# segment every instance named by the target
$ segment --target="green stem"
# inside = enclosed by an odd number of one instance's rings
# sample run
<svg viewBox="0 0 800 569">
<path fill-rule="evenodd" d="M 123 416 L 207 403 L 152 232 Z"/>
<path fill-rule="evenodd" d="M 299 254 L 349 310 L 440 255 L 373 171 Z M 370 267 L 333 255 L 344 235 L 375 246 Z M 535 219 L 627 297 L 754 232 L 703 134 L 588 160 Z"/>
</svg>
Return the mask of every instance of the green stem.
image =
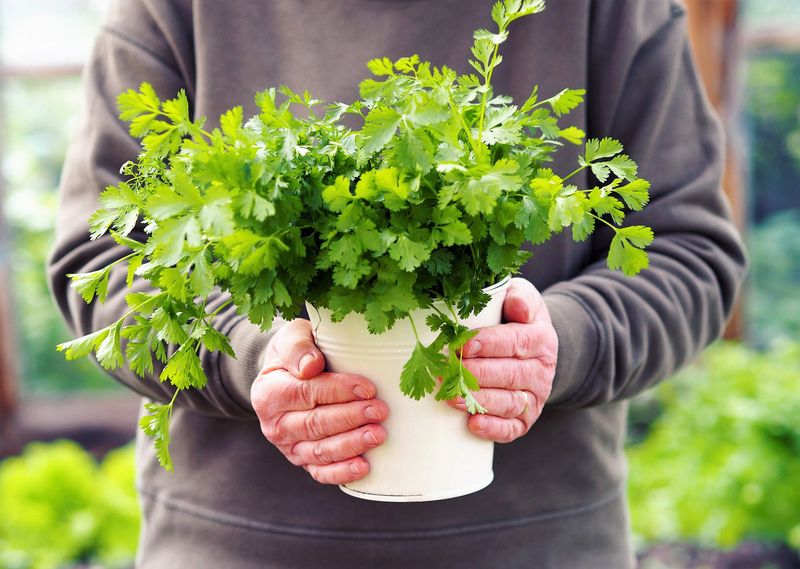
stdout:
<svg viewBox="0 0 800 569">
<path fill-rule="evenodd" d="M 500 44 L 495 44 L 492 56 L 486 76 L 484 85 L 485 89 L 482 95 L 481 105 L 479 117 L 478 141 L 482 140 L 482 134 L 483 130 L 487 98 L 493 72 L 495 66 Z M 505 29 L 500 29 L 500 33 L 504 33 Z"/>
<path fill-rule="evenodd" d="M 415 324 L 413 319 L 411 315 L 409 313 L 408 318 L 411 324 L 412 329 L 416 339 L 417 343 L 421 344 L 421 341 Z"/>
<path fill-rule="evenodd" d="M 600 221 L 605 224 L 611 228 L 617 233 L 619 232 L 619 229 L 614 225 L 607 221 L 601 217 L 593 213 L 589 212 L 588 214 L 595 219 Z"/>
<path fill-rule="evenodd" d="M 176 389 L 176 390 L 171 400 L 167 406 L 169 410 L 168 411 L 168 421 L 172 420 L 171 419 L 172 412 L 174 407 L 174 403 L 178 394 L 181 390 L 182 389 Z"/>
<path fill-rule="evenodd" d="M 224 302 L 216 309 L 207 316 L 211 318 L 213 319 L 221 310 L 222 310 L 233 303 L 233 299 L 231 298 Z"/>
<path fill-rule="evenodd" d="M 590 166 L 588 164 L 580 167 L 566 176 L 566 177 L 562 178 L 562 181 L 565 181 L 581 172 L 582 171 L 586 169 L 586 168 Z"/>
</svg>

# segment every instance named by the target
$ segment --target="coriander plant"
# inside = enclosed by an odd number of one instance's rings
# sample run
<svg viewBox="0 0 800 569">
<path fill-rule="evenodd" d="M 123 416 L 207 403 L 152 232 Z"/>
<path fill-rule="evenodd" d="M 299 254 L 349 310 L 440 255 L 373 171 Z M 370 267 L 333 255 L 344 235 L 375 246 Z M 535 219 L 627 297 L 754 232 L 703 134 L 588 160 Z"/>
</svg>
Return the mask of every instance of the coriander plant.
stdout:
<svg viewBox="0 0 800 569">
<path fill-rule="evenodd" d="M 632 276 L 648 266 L 645 248 L 654 239 L 651 229 L 641 226 L 621 227 L 627 209 L 640 210 L 648 201 L 649 182 L 637 177 L 637 166 L 611 138 L 587 140 L 575 170 L 561 177 L 545 166 L 562 143 L 583 144 L 584 132 L 573 126 L 559 127 L 559 119 L 581 104 L 585 91 L 570 88 L 543 99 L 536 90 L 519 106 L 493 90 L 491 82 L 511 22 L 544 9 L 544 0 L 501 0 L 491 9 L 496 31 L 476 30 L 470 63 L 476 74 L 462 75 L 414 57 L 372 59 L 367 65 L 374 77 L 361 82 L 359 101 L 328 104 L 285 87 L 266 89 L 254 97 L 260 113 L 246 121 L 239 106 L 221 115 L 218 128 L 204 130 L 205 118 L 192 118 L 184 91 L 164 102 L 147 83 L 119 95 L 120 118 L 130 123 L 130 135 L 141 139 L 142 154 L 122 167 L 126 180 L 105 189 L 90 222 L 92 239 L 112 238 L 131 252 L 101 270 L 69 276 L 86 302 L 105 299 L 110 271 L 125 263 L 129 287 L 137 276 L 150 282 L 152 291 L 127 294 L 128 312 L 105 328 L 58 346 L 70 360 L 93 353 L 104 369 L 127 365 L 139 376 L 155 372 L 154 358 L 163 364 L 159 376 L 180 391 L 205 386 L 206 376 L 197 353 L 200 347 L 234 356 L 228 337 L 213 328 L 214 316 L 231 304 L 266 331 L 277 314 L 289 319 L 300 315 L 305 302 L 330 309 L 337 320 L 352 312 L 363 314 L 372 333 L 381 333 L 419 308 L 432 310 L 426 324 L 439 335 L 429 347 L 418 343 L 401 376 L 401 390 L 416 400 L 437 389 L 436 399 L 464 397 L 471 412 L 483 411 L 470 393 L 478 389 L 477 380 L 461 365 L 459 349 L 475 334 L 457 321 L 481 310 L 489 299 L 482 289 L 519 270 L 531 255 L 522 249 L 524 242 L 539 243 L 570 226 L 574 240 L 585 240 L 599 223 L 614 229 L 607 265 Z M 168 423 L 175 397 L 168 404 L 150 403 L 140 426 L 154 439 L 160 462 L 170 470 Z M 598 187 L 579 188 L 570 180 L 588 168 L 599 182 Z M 354 131 L 340 123 L 344 115 L 356 115 L 362 126 Z M 212 311 L 207 306 L 222 294 L 228 297 Z"/>
</svg>

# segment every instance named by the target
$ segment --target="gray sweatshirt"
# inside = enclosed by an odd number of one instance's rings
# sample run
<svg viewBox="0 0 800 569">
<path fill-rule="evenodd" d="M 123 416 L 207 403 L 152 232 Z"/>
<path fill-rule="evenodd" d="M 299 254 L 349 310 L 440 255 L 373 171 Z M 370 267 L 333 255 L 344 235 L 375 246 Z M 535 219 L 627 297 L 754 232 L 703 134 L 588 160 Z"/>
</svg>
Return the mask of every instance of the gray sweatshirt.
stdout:
<svg viewBox="0 0 800 569">
<path fill-rule="evenodd" d="M 237 359 L 201 352 L 209 385 L 180 395 L 172 424 L 174 475 L 159 468 L 147 439 L 138 440 L 138 482 L 145 518 L 139 557 L 141 568 L 376 567 L 525 567 L 571 569 L 617 569 L 632 566 L 624 492 L 626 400 L 674 372 L 719 335 L 744 275 L 744 252 L 720 188 L 722 165 L 721 131 L 699 83 L 687 41 L 684 9 L 673 0 L 551 0 L 545 13 L 516 22 L 493 81 L 497 91 L 523 101 L 537 82 L 542 94 L 554 94 L 565 87 L 588 89 L 588 102 L 569 117 L 590 136 L 616 136 L 640 165 L 640 174 L 652 181 L 652 204 L 628 220 L 654 228 L 650 268 L 635 279 L 607 270 L 603 261 L 611 236 L 603 231 L 576 245 L 566 233 L 537 248 L 522 274 L 542 290 L 560 341 L 554 390 L 540 419 L 523 439 L 496 447 L 493 484 L 476 494 L 437 503 L 389 504 L 354 499 L 332 486 L 319 485 L 263 439 L 248 397 L 269 337 L 230 309 L 221 312 L 216 325 L 232 337 Z M 87 306 L 68 286 L 67 274 L 94 270 L 127 253 L 108 237 L 90 242 L 87 221 L 104 186 L 118 183 L 120 165 L 138 154 L 138 146 L 117 118 L 115 95 L 146 80 L 166 99 L 185 87 L 195 113 L 212 121 L 230 107 L 243 103 L 246 115 L 257 112 L 251 98 L 256 91 L 283 83 L 328 100 L 353 101 L 368 58 L 413 55 L 466 72 L 472 30 L 489 25 L 489 0 L 120 0 L 113 3 L 85 73 L 86 103 L 63 173 L 57 235 L 49 267 L 52 289 L 61 311 L 77 335 L 97 329 L 123 314 L 125 288 L 122 275 L 114 274 L 107 303 Z M 154 376 L 142 379 L 120 369 L 113 376 L 147 399 L 166 402 L 173 389 Z M 555 159 L 556 172 L 575 169 L 575 147 L 562 149 Z"/>
</svg>

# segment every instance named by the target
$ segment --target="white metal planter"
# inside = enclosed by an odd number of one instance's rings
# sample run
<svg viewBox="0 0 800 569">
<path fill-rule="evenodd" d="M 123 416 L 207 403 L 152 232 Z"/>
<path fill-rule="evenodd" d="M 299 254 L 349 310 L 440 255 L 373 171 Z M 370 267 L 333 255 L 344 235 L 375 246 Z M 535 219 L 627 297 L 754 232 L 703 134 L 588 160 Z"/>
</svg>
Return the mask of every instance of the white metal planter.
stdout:
<svg viewBox="0 0 800 569">
<path fill-rule="evenodd" d="M 466 425 L 467 415 L 428 395 L 418 402 L 400 392 L 400 374 L 415 345 L 415 336 L 408 320 L 399 321 L 386 333 L 379 335 L 369 334 L 364 318 L 359 314 L 350 314 L 340 323 L 331 322 L 329 311 L 308 306 L 308 310 L 317 344 L 326 358 L 328 371 L 361 374 L 376 383 L 379 398 L 387 403 L 391 413 L 383 424 L 388 434 L 386 443 L 364 454 L 371 467 L 369 474 L 361 480 L 340 487 L 344 492 L 363 499 L 394 502 L 432 501 L 470 494 L 486 487 L 492 480 L 493 443 L 479 438 L 470 433 Z M 491 296 L 491 301 L 481 313 L 463 321 L 470 329 L 500 324 L 502 316 L 502 307 L 510 278 L 484 290 Z M 419 311 L 412 316 L 421 340 L 427 345 L 436 337 L 426 326 L 425 321 L 428 311 Z"/>
</svg>

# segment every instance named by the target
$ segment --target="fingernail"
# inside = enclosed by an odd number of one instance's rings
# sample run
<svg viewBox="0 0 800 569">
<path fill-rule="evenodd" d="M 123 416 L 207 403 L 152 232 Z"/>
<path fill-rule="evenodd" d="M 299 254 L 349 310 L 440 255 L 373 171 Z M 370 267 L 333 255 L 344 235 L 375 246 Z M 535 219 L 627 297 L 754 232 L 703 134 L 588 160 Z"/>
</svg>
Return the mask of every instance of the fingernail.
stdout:
<svg viewBox="0 0 800 569">
<path fill-rule="evenodd" d="M 473 340 L 466 344 L 464 351 L 464 357 L 471 357 L 475 355 L 480 351 L 481 345 L 479 341 Z"/>
<path fill-rule="evenodd" d="M 376 420 L 380 420 L 381 416 L 375 408 L 371 406 L 365 408 L 364 413 L 365 417 L 369 419 Z"/>
<path fill-rule="evenodd" d="M 453 400 L 454 405 L 459 408 L 463 408 L 462 409 L 466 407 L 464 398 L 460 397 L 458 397 Z"/>
<path fill-rule="evenodd" d="M 363 387 L 359 385 L 359 386 L 354 387 L 353 392 L 356 397 L 360 399 L 368 399 L 370 398 L 369 394 L 364 387 Z"/>
<path fill-rule="evenodd" d="M 378 445 L 378 441 L 374 434 L 370 431 L 368 431 L 364 433 L 364 439 L 366 443 L 372 446 Z"/>
<path fill-rule="evenodd" d="M 298 368 L 298 370 L 302 373 L 306 366 L 310 365 L 312 361 L 313 361 L 315 357 L 313 353 L 308 353 L 301 358 Z"/>
</svg>

